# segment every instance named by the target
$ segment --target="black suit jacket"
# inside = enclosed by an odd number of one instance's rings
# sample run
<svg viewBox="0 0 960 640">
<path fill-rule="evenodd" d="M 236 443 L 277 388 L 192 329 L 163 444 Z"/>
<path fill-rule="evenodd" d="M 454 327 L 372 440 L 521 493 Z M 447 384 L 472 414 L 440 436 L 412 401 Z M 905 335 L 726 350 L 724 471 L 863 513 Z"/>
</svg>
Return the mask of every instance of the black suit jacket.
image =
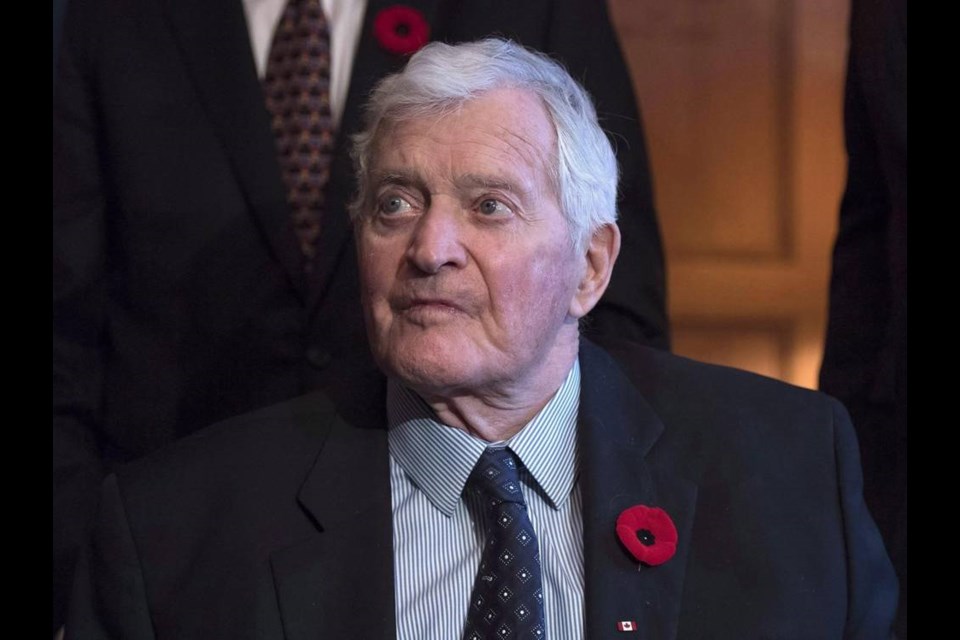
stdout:
<svg viewBox="0 0 960 640">
<path fill-rule="evenodd" d="M 583 500 L 587 638 L 626 638 L 615 626 L 621 620 L 637 620 L 641 638 L 887 638 L 896 600 L 896 583 L 877 531 L 863 503 L 855 438 L 843 407 L 825 396 L 754 376 L 632 346 L 618 352 L 619 365 L 606 352 L 586 342 L 581 349 L 582 385 L 579 429 L 582 455 L 580 482 Z M 81 563 L 67 634 L 77 638 L 395 638 L 391 509 L 383 382 L 338 396 L 315 394 L 243 416 L 180 441 L 172 447 L 122 470 L 107 481 L 94 542 Z M 633 504 L 659 505 L 673 518 L 680 536 L 677 554 L 664 565 L 639 569 L 614 535 L 617 514 Z"/>
<path fill-rule="evenodd" d="M 330 182 L 315 279 L 304 280 L 263 97 L 256 74 L 241 2 L 232 0 L 71 0 L 64 35 L 62 64 L 54 98 L 53 153 L 54 215 L 54 579 L 57 591 L 68 583 L 74 550 L 93 514 L 100 482 L 116 463 L 132 459 L 212 422 L 371 372 L 359 306 L 354 249 L 344 205 L 354 191 L 347 136 L 360 126 L 360 106 L 376 79 L 400 69 L 405 59 L 383 51 L 371 34 L 374 15 L 393 0 L 370 0 L 360 39 Z M 621 199 L 624 246 L 608 292 L 593 315 L 593 331 L 668 346 L 662 257 L 640 125 L 628 77 L 603 3 L 592 0 L 540 0 L 484 2 L 453 0 L 411 0 L 432 25 L 432 38 L 454 42 L 497 33 L 558 56 L 595 96 L 602 121 L 617 148 L 622 170 Z"/>
<path fill-rule="evenodd" d="M 907 346 L 908 325 L 907 120 L 907 0 L 854 0 L 851 4 L 850 41 L 845 94 L 844 124 L 848 162 L 847 184 L 840 211 L 839 228 L 833 253 L 829 320 L 819 387 L 842 401 L 854 419 L 862 454 L 866 500 L 884 537 L 901 584 L 901 598 L 896 629 L 899 639 L 907 639 L 908 511 L 908 421 Z"/>
</svg>

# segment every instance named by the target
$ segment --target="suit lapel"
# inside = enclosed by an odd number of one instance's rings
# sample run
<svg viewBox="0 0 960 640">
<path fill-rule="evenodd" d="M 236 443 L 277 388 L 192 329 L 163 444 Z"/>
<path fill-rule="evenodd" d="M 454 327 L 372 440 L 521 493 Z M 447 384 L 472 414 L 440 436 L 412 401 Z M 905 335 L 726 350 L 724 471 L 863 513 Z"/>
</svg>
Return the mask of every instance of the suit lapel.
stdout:
<svg viewBox="0 0 960 640">
<path fill-rule="evenodd" d="M 321 533 L 297 545 L 274 553 L 271 562 L 285 634 L 290 640 L 304 640 L 319 637 L 395 638 L 392 525 L 388 451 L 385 423 L 367 423 L 372 428 L 357 428 L 338 416 L 330 435 L 298 495 L 298 500 L 314 521 Z"/>
<path fill-rule="evenodd" d="M 584 341 L 579 355 L 583 372 L 580 409 L 581 465 L 581 485 L 584 509 L 585 596 L 587 638 L 628 638 L 616 628 L 618 620 L 638 622 L 639 638 L 671 639 L 676 636 L 696 498 L 696 485 L 679 475 L 674 459 L 660 441 L 665 426 L 615 363 L 605 352 Z M 620 544 L 615 532 L 616 519 L 623 510 L 637 504 L 661 507 L 670 515 L 678 530 L 679 541 L 676 555 L 661 566 L 638 569 L 639 565 Z"/>
<path fill-rule="evenodd" d="M 275 142 L 255 66 L 242 4 L 239 0 L 160 0 L 165 2 L 166 13 L 189 75 L 240 185 L 259 230 L 275 258 L 282 266 L 298 292 L 304 289 L 302 258 L 293 229 L 276 154 Z"/>
<path fill-rule="evenodd" d="M 362 125 L 362 107 L 366 101 L 375 83 L 386 75 L 401 70 L 409 57 L 389 53 L 380 46 L 373 34 L 373 23 L 378 13 L 385 8 L 397 4 L 394 0 L 368 0 L 367 6 L 356 51 L 346 105 L 341 121 L 340 130 L 348 134 L 356 133 Z M 403 4 L 420 12 L 433 29 L 436 22 L 436 6 L 440 0 L 413 0 Z M 346 153 L 337 153 L 337 169 L 346 168 L 346 172 L 340 174 L 352 177 L 352 166 Z M 351 146 L 347 136 L 341 135 L 338 139 L 338 151 L 348 151 Z M 431 40 L 436 40 L 436 34 L 431 33 Z"/>
</svg>

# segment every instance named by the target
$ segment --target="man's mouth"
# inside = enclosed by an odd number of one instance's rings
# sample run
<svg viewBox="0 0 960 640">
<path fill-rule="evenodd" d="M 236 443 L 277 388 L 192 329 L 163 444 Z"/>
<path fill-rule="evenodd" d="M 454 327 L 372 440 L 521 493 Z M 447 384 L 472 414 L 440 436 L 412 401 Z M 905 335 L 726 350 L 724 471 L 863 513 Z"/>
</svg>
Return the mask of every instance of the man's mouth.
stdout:
<svg viewBox="0 0 960 640">
<path fill-rule="evenodd" d="M 450 298 L 437 298 L 431 297 L 429 298 L 415 298 L 404 302 L 401 306 L 401 310 L 407 311 L 414 310 L 425 309 L 448 310 L 452 312 L 464 312 L 463 306 L 455 300 Z"/>
<path fill-rule="evenodd" d="M 411 317 L 438 317 L 467 314 L 470 307 L 468 301 L 462 296 L 455 296 L 446 294 L 421 293 L 423 294 L 403 295 L 397 297 L 392 306 L 398 313 Z"/>
</svg>

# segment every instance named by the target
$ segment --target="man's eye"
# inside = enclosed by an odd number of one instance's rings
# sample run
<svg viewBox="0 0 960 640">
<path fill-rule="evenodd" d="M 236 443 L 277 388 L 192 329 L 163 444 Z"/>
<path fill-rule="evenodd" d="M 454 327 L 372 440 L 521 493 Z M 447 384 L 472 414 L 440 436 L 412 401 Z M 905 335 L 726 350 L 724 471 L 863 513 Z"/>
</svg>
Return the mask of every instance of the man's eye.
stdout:
<svg viewBox="0 0 960 640">
<path fill-rule="evenodd" d="M 506 205 L 498 200 L 492 198 L 488 198 L 481 201 L 478 208 L 480 212 L 485 215 L 492 215 L 508 213 L 511 210 Z"/>
<path fill-rule="evenodd" d="M 381 200 L 379 207 L 380 212 L 386 214 L 391 215 L 404 212 L 410 209 L 411 205 L 403 198 L 399 196 L 391 196 Z"/>
</svg>

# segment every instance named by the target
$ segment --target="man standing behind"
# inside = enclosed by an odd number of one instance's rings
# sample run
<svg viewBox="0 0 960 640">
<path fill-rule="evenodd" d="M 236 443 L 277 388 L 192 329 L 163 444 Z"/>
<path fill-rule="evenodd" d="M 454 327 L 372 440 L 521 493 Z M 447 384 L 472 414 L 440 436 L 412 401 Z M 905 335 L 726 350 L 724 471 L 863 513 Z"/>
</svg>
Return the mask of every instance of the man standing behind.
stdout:
<svg viewBox="0 0 960 640">
<path fill-rule="evenodd" d="M 897 591 L 888 560 L 862 499 L 855 441 L 843 407 L 823 395 L 624 343 L 607 352 L 579 337 L 578 323 L 603 295 L 620 248 L 616 212 L 616 161 L 587 95 L 558 64 L 506 41 L 487 40 L 458 46 L 432 44 L 413 57 L 403 72 L 381 82 L 371 98 L 365 130 L 354 142 L 361 194 L 353 207 L 361 295 L 371 350 L 386 379 L 305 397 L 231 420 L 121 470 L 106 482 L 95 538 L 82 561 L 68 631 L 73 637 L 441 638 L 672 638 L 676 637 L 881 638 L 888 634 Z"/>
</svg>

